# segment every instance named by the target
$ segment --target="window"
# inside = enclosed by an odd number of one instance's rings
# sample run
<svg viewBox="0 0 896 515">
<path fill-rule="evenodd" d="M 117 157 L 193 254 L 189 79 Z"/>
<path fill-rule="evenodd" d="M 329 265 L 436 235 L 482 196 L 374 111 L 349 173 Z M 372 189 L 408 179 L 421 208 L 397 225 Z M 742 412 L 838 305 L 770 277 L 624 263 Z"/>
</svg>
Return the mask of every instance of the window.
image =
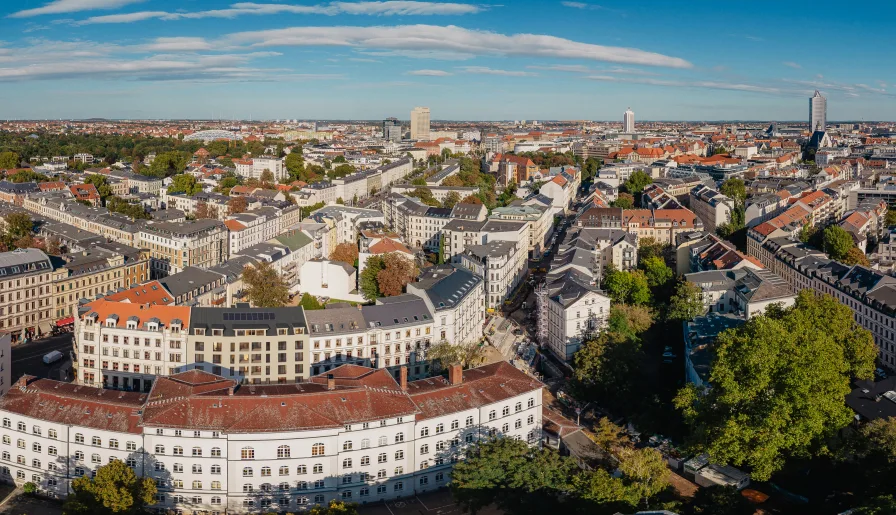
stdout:
<svg viewBox="0 0 896 515">
<path fill-rule="evenodd" d="M 213 447 L 211 450 L 211 456 L 214 457 L 220 457 L 221 455 L 221 449 L 217 447 Z"/>
<path fill-rule="evenodd" d="M 429 435 L 429 428 L 427 427 L 422 427 L 420 431 L 420 435 L 421 437 L 425 437 Z"/>
<path fill-rule="evenodd" d="M 33 459 L 32 463 L 32 467 L 36 469 L 40 469 L 41 468 L 41 464 L 40 460 L 34 459 Z"/>
<path fill-rule="evenodd" d="M 98 454 L 92 454 L 92 460 L 91 458 L 92 463 L 98 464 L 102 463 L 102 460 L 100 455 Z"/>
<path fill-rule="evenodd" d="M 192 456 L 197 457 L 201 457 L 202 455 L 202 449 L 199 447 L 193 447 L 192 450 Z"/>
<path fill-rule="evenodd" d="M 319 494 L 314 496 L 314 502 L 319 504 L 324 502 L 324 495 Z"/>
<path fill-rule="evenodd" d="M 403 484 L 402 482 L 398 482 L 394 484 L 393 489 L 393 490 L 397 492 L 403 490 Z"/>
<path fill-rule="evenodd" d="M 201 474 L 202 472 L 202 468 L 201 464 L 193 464 L 192 467 L 192 472 L 195 474 Z"/>
<path fill-rule="evenodd" d="M 35 425 L 32 429 L 33 434 L 40 436 L 41 434 L 41 429 L 40 427 Z"/>
<path fill-rule="evenodd" d="M 291 454 L 290 449 L 290 447 L 286 445 L 282 445 L 278 447 L 277 452 L 277 457 L 280 458 L 289 458 Z"/>
<path fill-rule="evenodd" d="M 11 422 L 9 418 L 4 418 L 2 423 L 4 428 L 10 428 L 11 426 Z"/>
<path fill-rule="evenodd" d="M 221 505 L 222 501 L 221 497 L 213 496 L 211 499 L 210 504 L 213 505 Z M 216 489 L 220 489 L 220 483 L 218 483 L 218 488 Z M 213 490 L 214 488 L 214 481 L 213 483 Z"/>
<path fill-rule="evenodd" d="M 250 484 L 244 484 L 243 487 L 243 492 L 246 493 L 251 493 L 253 490 L 253 486 Z"/>
<path fill-rule="evenodd" d="M 221 474 L 221 466 L 219 465 L 212 465 L 211 468 L 211 474 Z"/>
<path fill-rule="evenodd" d="M 54 429 L 49 429 L 48 432 L 48 437 L 52 439 L 56 439 L 58 438 L 57 431 Z"/>
<path fill-rule="evenodd" d="M 3 435 L 2 440 L 3 444 L 10 445 L 11 443 L 11 438 L 7 435 Z"/>
<path fill-rule="evenodd" d="M 243 470 L 243 477 L 252 477 L 253 475 L 253 469 L 250 467 L 244 467 Z"/>
<path fill-rule="evenodd" d="M 534 398 L 530 398 L 528 401 L 528 407 L 531 408 L 534 406 L 535 402 Z"/>
<path fill-rule="evenodd" d="M 120 448 L 119 447 L 118 441 L 115 439 L 110 439 L 109 442 L 109 448 L 116 449 Z"/>
<path fill-rule="evenodd" d="M 353 447 L 352 441 L 348 440 L 344 442 L 343 443 L 343 451 L 353 450 L 352 449 L 352 445 Z"/>
<path fill-rule="evenodd" d="M 17 429 L 20 431 L 26 431 L 26 425 L 25 423 L 20 421 L 20 422 L 17 423 Z"/>
<path fill-rule="evenodd" d="M 78 443 L 84 443 L 84 438 L 83 434 L 77 433 L 75 435 L 75 442 Z"/>
<path fill-rule="evenodd" d="M 403 467 L 401 466 L 399 466 L 394 469 L 394 475 L 399 475 L 403 474 Z"/>
<path fill-rule="evenodd" d="M 323 465 L 321 464 L 315 464 L 313 467 L 313 472 L 314 474 L 318 474 L 323 473 Z"/>
<path fill-rule="evenodd" d="M 533 415 L 529 415 L 527 419 L 527 424 L 531 425 L 532 424 L 534 423 L 534 417 Z"/>
<path fill-rule="evenodd" d="M 489 420 L 495 420 L 496 418 L 496 412 L 495 410 L 491 410 L 489 413 Z"/>
<path fill-rule="evenodd" d="M 307 466 L 305 465 L 299 465 L 296 470 L 296 474 L 301 475 L 306 474 L 307 472 Z"/>
<path fill-rule="evenodd" d="M 506 424 L 503 424 L 501 429 L 502 433 L 507 433 L 509 430 L 509 424 L 505 423 Z M 494 436 L 494 434 L 491 435 Z"/>
<path fill-rule="evenodd" d="M 379 439 L 379 443 L 378 445 L 382 446 L 388 444 L 388 440 L 386 436 L 381 436 Z"/>
<path fill-rule="evenodd" d="M 173 455 L 178 456 L 183 456 L 183 448 L 179 446 L 175 446 L 173 449 Z"/>
<path fill-rule="evenodd" d="M 378 456 L 378 463 L 383 463 L 387 462 L 387 454 L 385 453 L 380 453 Z"/>
<path fill-rule="evenodd" d="M 41 445 L 38 443 L 33 443 L 32 448 L 33 452 L 38 453 L 42 452 L 41 451 Z"/>
<path fill-rule="evenodd" d="M 282 476 L 288 476 L 289 474 L 289 468 L 286 466 L 283 466 L 279 467 L 279 475 Z"/>
<path fill-rule="evenodd" d="M 49 447 L 48 448 L 48 455 L 53 456 L 57 456 L 58 454 L 57 448 L 51 446 Z"/>
<path fill-rule="evenodd" d="M 377 494 L 385 494 L 387 490 L 387 489 L 386 485 L 378 485 L 377 488 Z"/>
<path fill-rule="evenodd" d="M 130 457 L 126 459 L 126 463 L 129 467 L 134 468 L 137 466 L 137 462 L 136 458 L 132 457 Z"/>
<path fill-rule="evenodd" d="M 17 442 L 17 447 L 20 448 L 24 449 L 26 446 L 25 440 L 23 439 L 18 439 Z"/>
<path fill-rule="evenodd" d="M 76 461 L 83 461 L 85 457 L 84 453 L 81 451 L 77 451 L 74 453 L 74 457 Z"/>
<path fill-rule="evenodd" d="M 160 445 L 156 445 L 155 448 L 155 454 L 159 454 L 163 455 L 165 453 L 165 449 L 164 446 Z"/>
<path fill-rule="evenodd" d="M 313 487 L 316 489 L 320 489 L 324 488 L 325 485 L 324 480 L 320 479 L 319 480 L 315 480 Z"/>
<path fill-rule="evenodd" d="M 325 447 L 323 443 L 315 443 L 312 447 L 312 456 L 321 456 L 325 454 Z"/>
<path fill-rule="evenodd" d="M 400 432 L 395 435 L 395 443 L 399 443 L 404 441 L 404 434 L 401 432 Z"/>
<path fill-rule="evenodd" d="M 363 456 L 360 462 L 361 466 L 365 466 L 370 464 L 370 460 L 369 456 Z"/>
<path fill-rule="evenodd" d="M 198 480 L 194 480 L 192 483 L 192 489 L 197 490 L 201 490 L 202 488 L 202 482 Z"/>
<path fill-rule="evenodd" d="M 522 411 L 522 404 L 521 402 L 517 402 L 515 406 L 515 411 L 517 412 Z"/>
<path fill-rule="evenodd" d="M 359 496 L 362 497 L 366 497 L 370 495 L 370 491 L 368 487 L 364 487 L 359 490 Z"/>
<path fill-rule="evenodd" d="M 468 416 L 466 419 L 466 424 L 465 422 L 466 427 L 468 427 L 472 426 L 474 422 L 474 418 L 472 416 Z"/>
<path fill-rule="evenodd" d="M 92 438 L 92 445 L 95 446 L 101 446 L 101 438 L 96 436 L 95 436 L 93 437 Z"/>
<path fill-rule="evenodd" d="M 157 461 L 157 462 L 154 463 L 154 470 L 157 471 L 164 471 L 165 469 L 165 464 Z"/>
<path fill-rule="evenodd" d="M 436 434 L 443 433 L 444 431 L 444 424 L 442 423 L 440 423 L 436 425 L 435 432 Z"/>
<path fill-rule="evenodd" d="M 429 480 L 428 481 L 428 476 L 423 476 L 419 478 L 419 484 L 422 486 L 424 486 L 428 484 Z"/>
<path fill-rule="evenodd" d="M 251 447 L 245 447 L 241 449 L 241 459 L 254 459 L 254 449 Z"/>
<path fill-rule="evenodd" d="M 370 447 L 370 440 L 365 438 L 366 439 L 362 439 L 361 444 L 361 449 L 365 449 Z"/>
<path fill-rule="evenodd" d="M 126 443 L 126 450 L 129 451 L 136 451 L 136 443 L 134 442 L 130 441 Z"/>
<path fill-rule="evenodd" d="M 395 452 L 395 460 L 403 460 L 404 456 L 404 452 L 403 450 L 399 450 Z"/>
<path fill-rule="evenodd" d="M 350 458 L 345 458 L 342 463 L 342 468 L 351 468 L 352 466 L 352 459 Z"/>
<path fill-rule="evenodd" d="M 429 452 L 429 448 L 428 444 L 422 444 L 420 448 L 420 454 L 428 454 Z"/>
<path fill-rule="evenodd" d="M 178 473 L 182 473 L 183 471 L 183 465 L 178 463 L 175 463 L 173 466 L 173 472 Z"/>
<path fill-rule="evenodd" d="M 265 466 L 261 468 L 261 476 L 264 477 L 270 477 L 272 472 L 270 467 L 266 466 Z"/>
<path fill-rule="evenodd" d="M 352 476 L 351 474 L 347 474 L 342 477 L 342 483 L 345 484 L 350 484 L 352 481 Z"/>
</svg>

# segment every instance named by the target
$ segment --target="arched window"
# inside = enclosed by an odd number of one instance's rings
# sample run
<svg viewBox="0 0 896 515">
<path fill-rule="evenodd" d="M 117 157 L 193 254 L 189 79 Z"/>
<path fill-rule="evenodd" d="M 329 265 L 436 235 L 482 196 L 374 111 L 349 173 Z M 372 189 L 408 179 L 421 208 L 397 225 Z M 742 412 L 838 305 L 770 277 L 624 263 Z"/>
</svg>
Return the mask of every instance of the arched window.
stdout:
<svg viewBox="0 0 896 515">
<path fill-rule="evenodd" d="M 312 456 L 321 456 L 325 454 L 325 447 L 323 443 L 315 443 L 312 447 Z"/>
<path fill-rule="evenodd" d="M 345 458 L 342 463 L 342 467 L 347 469 L 352 467 L 352 459 L 350 458 Z"/>
<path fill-rule="evenodd" d="M 404 434 L 401 432 L 400 432 L 395 435 L 395 443 L 399 443 L 404 441 Z"/>
<path fill-rule="evenodd" d="M 211 500 L 210 504 L 215 505 L 221 505 L 222 503 L 221 497 L 219 497 L 215 496 L 211 498 Z"/>
<path fill-rule="evenodd" d="M 252 484 L 244 484 L 243 487 L 243 492 L 247 493 L 251 493 L 253 491 L 253 487 Z"/>
<path fill-rule="evenodd" d="M 192 450 L 192 456 L 197 457 L 201 457 L 202 455 L 202 449 L 199 447 L 193 447 Z"/>
<path fill-rule="evenodd" d="M 253 475 L 253 469 L 250 467 L 244 467 L 243 472 L 243 477 L 252 477 Z"/>
<path fill-rule="evenodd" d="M 118 449 L 119 446 L 118 441 L 117 439 L 110 439 L 109 442 L 109 448 L 116 449 Z"/>
<path fill-rule="evenodd" d="M 280 458 L 289 458 L 291 454 L 290 447 L 286 445 L 282 445 L 278 447 L 277 452 L 277 457 Z"/>
<path fill-rule="evenodd" d="M 353 446 L 353 444 L 351 440 L 348 440 L 343 443 L 343 451 L 345 451 L 352 450 Z"/>
<path fill-rule="evenodd" d="M 297 474 L 299 475 L 306 474 L 307 472 L 307 466 L 305 465 L 298 465 L 296 471 Z"/>
<path fill-rule="evenodd" d="M 173 454 L 175 455 L 182 456 L 183 454 L 183 448 L 179 446 L 174 446 L 173 450 Z"/>
<path fill-rule="evenodd" d="M 361 448 L 364 449 L 369 448 L 370 446 L 370 440 L 366 438 L 361 440 Z"/>
<path fill-rule="evenodd" d="M 221 449 L 217 447 L 213 447 L 211 450 L 211 456 L 214 457 L 220 457 L 221 455 Z"/>
<path fill-rule="evenodd" d="M 323 465 L 321 464 L 315 464 L 313 467 L 313 472 L 314 474 L 318 474 L 323 473 Z"/>
<path fill-rule="evenodd" d="M 245 447 L 241 449 L 241 459 L 254 459 L 254 449 L 251 447 Z"/>
<path fill-rule="evenodd" d="M 264 477 L 270 477 L 272 472 L 270 467 L 266 466 L 265 466 L 261 468 L 261 476 Z"/>
</svg>

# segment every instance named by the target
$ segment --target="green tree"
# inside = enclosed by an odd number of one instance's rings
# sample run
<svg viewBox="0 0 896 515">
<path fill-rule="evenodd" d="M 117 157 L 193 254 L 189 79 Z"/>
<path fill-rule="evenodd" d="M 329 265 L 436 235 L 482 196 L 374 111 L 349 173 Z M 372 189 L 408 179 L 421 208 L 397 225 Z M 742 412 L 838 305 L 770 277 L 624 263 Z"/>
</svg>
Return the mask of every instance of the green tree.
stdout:
<svg viewBox="0 0 896 515">
<path fill-rule="evenodd" d="M 655 256 L 641 261 L 641 267 L 644 271 L 649 286 L 655 288 L 664 285 L 673 278 L 674 272 L 669 268 L 661 257 Z"/>
<path fill-rule="evenodd" d="M 334 500 L 330 501 L 329 505 L 325 506 L 316 505 L 306 512 L 309 515 L 358 515 L 357 504 L 353 503 L 347 503 L 343 501 Z"/>
<path fill-rule="evenodd" d="M 617 199 L 611 202 L 611 206 L 613 207 L 625 209 L 632 209 L 634 206 L 635 200 L 633 195 L 629 193 L 624 192 L 620 192 L 617 197 Z"/>
<path fill-rule="evenodd" d="M 844 402 L 853 378 L 867 378 L 872 375 L 877 351 L 871 334 L 856 324 L 851 309 L 830 296 L 803 290 L 792 307 L 774 309 L 762 315 L 752 317 L 744 326 L 721 333 L 714 346 L 716 357 L 711 366 L 709 378 L 710 390 L 702 392 L 691 384 L 680 391 L 674 402 L 693 429 L 693 450 L 707 452 L 715 463 L 750 466 L 753 479 L 764 481 L 781 468 L 789 456 L 811 456 L 827 452 L 825 444 L 828 438 L 852 421 L 852 411 Z"/>
<path fill-rule="evenodd" d="M 385 262 L 382 256 L 372 255 L 367 258 L 364 269 L 361 273 L 359 280 L 359 287 L 363 296 L 367 301 L 372 302 L 383 295 L 379 288 L 379 283 L 377 279 L 378 273 L 385 269 Z"/>
<path fill-rule="evenodd" d="M 638 256 L 639 264 L 652 257 L 661 257 L 664 261 L 668 263 L 672 253 L 672 246 L 666 243 L 661 242 L 655 238 L 651 237 L 639 238 L 638 245 Z"/>
<path fill-rule="evenodd" d="M 254 307 L 281 307 L 286 305 L 289 299 L 289 288 L 287 283 L 273 267 L 267 261 L 261 261 L 257 266 L 247 266 L 243 269 L 242 280 L 248 299 Z"/>
<path fill-rule="evenodd" d="M 172 151 L 159 153 L 152 162 L 149 168 L 144 170 L 145 175 L 162 178 L 182 173 L 186 167 L 190 159 L 190 155 L 186 152 Z"/>
<path fill-rule="evenodd" d="M 33 234 L 34 226 L 34 222 L 29 214 L 21 212 L 15 212 L 8 215 L 4 218 L 5 222 L 5 229 L 4 233 L 7 241 L 12 242 Z"/>
<path fill-rule="evenodd" d="M 628 180 L 626 180 L 624 184 L 627 191 L 632 194 L 641 193 L 645 187 L 653 182 L 651 176 L 640 170 L 638 170 L 631 174 Z"/>
<path fill-rule="evenodd" d="M 844 229 L 836 225 L 829 225 L 824 231 L 824 249 L 830 258 L 841 262 L 846 256 L 850 249 L 855 247 L 854 241 L 851 235 Z"/>
<path fill-rule="evenodd" d="M 607 292 L 613 301 L 617 303 L 621 303 L 646 304 L 650 302 L 650 292 L 647 277 L 642 270 L 623 271 L 608 267 L 605 277 L 605 282 L 604 286 Z"/>
<path fill-rule="evenodd" d="M 744 206 L 747 196 L 745 183 L 742 178 L 728 178 L 720 187 L 720 192 L 734 201 L 736 207 L 740 207 Z"/>
<path fill-rule="evenodd" d="M 18 154 L 14 152 L 9 151 L 0 152 L 0 170 L 10 169 L 14 169 L 19 167 L 20 163 L 20 158 Z"/>
<path fill-rule="evenodd" d="M 887 227 L 891 227 L 895 225 L 896 225 L 896 210 L 888 210 L 885 217 L 885 223 Z"/>
<path fill-rule="evenodd" d="M 106 201 L 112 194 L 112 190 L 107 177 L 99 174 L 90 174 L 84 180 L 84 184 L 91 184 L 95 186 L 103 204 L 105 205 Z"/>
<path fill-rule="evenodd" d="M 443 340 L 431 346 L 426 352 L 426 359 L 438 364 L 443 368 L 453 365 L 460 365 L 464 368 L 475 367 L 481 363 L 485 355 L 485 347 L 478 342 L 457 343 L 457 344 Z"/>
<path fill-rule="evenodd" d="M 353 165 L 343 163 L 339 165 L 332 169 L 328 175 L 331 179 L 341 178 L 354 173 L 358 170 Z"/>
<path fill-rule="evenodd" d="M 133 470 L 120 460 L 114 460 L 108 464 L 100 466 L 96 471 L 95 477 L 84 476 L 74 479 L 71 486 L 72 491 L 63 508 L 64 515 L 105 515 L 119 514 L 136 515 L 144 513 L 145 507 L 154 503 L 154 497 L 157 491 L 155 481 L 148 477 L 138 477 Z"/>
<path fill-rule="evenodd" d="M 410 260 L 403 256 L 393 253 L 388 253 L 383 258 L 384 268 L 377 273 L 378 290 L 382 292 L 382 296 L 395 296 L 399 295 L 403 292 L 406 285 L 412 281 L 419 273 L 415 264 Z"/>
<path fill-rule="evenodd" d="M 627 448 L 622 452 L 619 470 L 625 475 L 634 494 L 646 505 L 648 500 L 658 494 L 669 486 L 669 480 L 670 472 L 662 455 L 658 450 L 649 447 L 639 449 Z"/>
<path fill-rule="evenodd" d="M 450 191 L 446 196 L 442 203 L 442 207 L 449 209 L 452 209 L 456 204 L 460 202 L 461 199 L 459 194 L 455 191 Z"/>
<path fill-rule="evenodd" d="M 193 175 L 187 174 L 180 174 L 173 177 L 172 184 L 168 186 L 167 193 L 170 194 L 183 193 L 188 196 L 192 196 L 202 191 L 202 186 Z"/>
<path fill-rule="evenodd" d="M 303 180 L 305 176 L 305 169 L 303 155 L 299 152 L 292 152 L 285 157 L 284 163 L 291 180 Z"/>
<path fill-rule="evenodd" d="M 307 310 L 316 310 L 323 309 L 326 307 L 318 301 L 315 297 L 307 293 L 304 293 L 301 298 L 300 302 L 300 306 Z"/>
<path fill-rule="evenodd" d="M 706 311 L 702 297 L 702 290 L 695 284 L 685 280 L 681 280 L 678 285 L 673 296 L 671 297 L 667 314 L 667 319 L 681 322 L 692 320 L 698 316 L 703 315 Z"/>
<path fill-rule="evenodd" d="M 803 244 L 808 244 L 813 237 L 814 237 L 817 230 L 811 223 L 806 223 L 801 229 L 799 235 L 799 239 Z"/>
<path fill-rule="evenodd" d="M 848 250 L 846 254 L 841 261 L 846 265 L 855 265 L 870 266 L 870 263 L 865 254 L 857 247 L 853 247 Z"/>
<path fill-rule="evenodd" d="M 753 515 L 756 510 L 755 506 L 750 502 L 734 487 L 715 486 L 711 487 L 703 487 L 697 490 L 695 494 L 687 504 L 685 515 Z"/>
<path fill-rule="evenodd" d="M 273 173 L 268 169 L 264 169 L 259 178 L 263 188 L 270 189 L 274 188 L 274 177 Z"/>
<path fill-rule="evenodd" d="M 586 159 L 582 171 L 582 180 L 587 181 L 592 179 L 597 176 L 597 174 L 602 165 L 601 160 L 593 157 L 588 157 L 590 158 Z"/>
<path fill-rule="evenodd" d="M 23 485 L 23 492 L 28 495 L 32 495 L 38 492 L 38 485 L 33 482 L 28 482 Z"/>
<path fill-rule="evenodd" d="M 882 495 L 870 499 L 857 508 L 849 511 L 850 515 L 896 515 L 896 498 L 892 495 Z"/>
</svg>

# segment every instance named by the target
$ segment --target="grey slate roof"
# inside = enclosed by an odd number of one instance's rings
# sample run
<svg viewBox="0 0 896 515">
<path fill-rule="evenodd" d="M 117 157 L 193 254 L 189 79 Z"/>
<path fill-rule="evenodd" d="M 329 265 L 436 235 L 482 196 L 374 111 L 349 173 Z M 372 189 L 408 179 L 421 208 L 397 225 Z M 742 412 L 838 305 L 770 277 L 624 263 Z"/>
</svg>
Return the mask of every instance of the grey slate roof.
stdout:
<svg viewBox="0 0 896 515">
<path fill-rule="evenodd" d="M 432 322 L 432 315 L 423 300 L 415 295 L 409 294 L 404 294 L 397 296 L 378 299 L 378 304 L 362 306 L 361 311 L 366 322 L 367 327 L 371 328 L 388 327 L 401 327 L 407 325 L 413 325 Z"/>
<path fill-rule="evenodd" d="M 190 314 L 190 330 L 192 334 L 194 328 L 223 329 L 224 336 L 235 336 L 235 329 L 266 329 L 268 335 L 277 335 L 277 328 L 306 328 L 306 325 L 303 308 L 299 307 L 264 308 L 254 308 L 250 309 L 241 307 L 230 308 L 208 307 L 192 307 Z"/>
<path fill-rule="evenodd" d="M 409 292 L 412 290 L 428 297 L 435 310 L 451 309 L 461 302 L 476 285 L 482 282 L 483 278 L 465 269 L 448 264 L 432 267 L 422 271 L 417 282 L 409 285 Z"/>
</svg>

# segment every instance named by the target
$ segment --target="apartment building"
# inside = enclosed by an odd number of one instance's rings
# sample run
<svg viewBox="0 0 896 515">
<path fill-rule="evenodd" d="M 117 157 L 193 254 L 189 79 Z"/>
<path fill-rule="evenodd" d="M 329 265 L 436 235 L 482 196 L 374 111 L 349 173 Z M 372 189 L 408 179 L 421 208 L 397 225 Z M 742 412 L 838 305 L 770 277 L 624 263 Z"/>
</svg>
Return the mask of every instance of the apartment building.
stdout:
<svg viewBox="0 0 896 515">
<path fill-rule="evenodd" d="M 368 333 L 371 367 L 387 369 L 397 380 L 402 369 L 413 378 L 429 377 L 430 365 L 426 358 L 426 352 L 435 340 L 433 315 L 424 301 L 420 297 L 410 294 L 403 294 L 398 296 L 378 298 L 374 305 L 363 306 L 361 310 Z"/>
<path fill-rule="evenodd" d="M 244 249 L 271 239 L 275 237 L 285 229 L 281 223 L 280 212 L 274 208 L 266 207 L 248 212 L 230 215 L 224 222 L 229 232 L 229 255 L 235 255 Z"/>
<path fill-rule="evenodd" d="M 188 222 L 159 222 L 149 221 L 139 232 L 139 245 L 149 249 L 153 258 L 153 277 L 159 277 L 178 272 L 189 266 L 210 267 L 226 261 L 228 257 L 228 230 L 222 221 L 209 219 L 202 219 Z"/>
<path fill-rule="evenodd" d="M 731 214 L 734 209 L 734 204 L 733 200 L 717 191 L 705 185 L 700 185 L 691 190 L 689 207 L 703 223 L 704 230 L 715 233 L 717 228 L 722 225 L 731 221 Z"/>
<path fill-rule="evenodd" d="M 742 268 L 731 270 L 711 270 L 686 274 L 685 279 L 700 288 L 705 310 L 711 313 L 732 314 L 747 320 L 754 316 L 761 314 L 772 304 L 779 304 L 785 307 L 792 306 L 796 298 L 792 290 L 784 280 L 769 270 L 763 269 Z"/>
<path fill-rule="evenodd" d="M 427 188 L 431 191 L 435 200 L 442 202 L 446 199 L 449 194 L 456 193 L 462 200 L 471 195 L 475 195 L 480 190 L 476 187 L 452 186 L 432 186 Z M 389 189 L 391 193 L 404 196 L 410 194 L 421 186 L 406 183 L 394 185 Z"/>
<path fill-rule="evenodd" d="M 583 272 L 594 273 L 611 265 L 618 270 L 628 270 L 636 267 L 638 260 L 638 243 L 637 236 L 627 231 L 619 229 L 608 229 L 587 227 L 583 228 L 572 227 L 567 232 L 564 240 L 559 247 L 556 254 L 551 263 L 551 270 L 561 271 L 564 266 L 572 266 L 580 268 Z"/>
<path fill-rule="evenodd" d="M 41 250 L 29 248 L 0 253 L 0 333 L 9 333 L 12 343 L 20 342 L 38 335 L 45 335 L 51 332 L 52 317 L 54 301 L 53 274 L 54 267 L 49 257 Z"/>
<path fill-rule="evenodd" d="M 285 159 L 271 156 L 261 156 L 253 158 L 234 160 L 235 170 L 236 174 L 247 179 L 251 178 L 260 179 L 262 174 L 266 171 L 270 171 L 274 177 L 274 181 L 279 181 L 288 176 L 285 166 Z"/>
<path fill-rule="evenodd" d="M 472 245 L 466 248 L 464 252 L 452 258 L 452 262 L 459 265 L 484 278 L 486 297 L 486 308 L 492 311 L 498 309 L 525 277 L 528 272 L 528 262 L 524 244 L 518 242 L 497 240 L 478 245 Z"/>
<path fill-rule="evenodd" d="M 220 220 L 225 220 L 229 214 L 229 205 L 230 197 L 217 193 L 199 192 L 193 195 L 186 195 L 182 193 L 169 194 L 163 191 L 161 197 L 162 202 L 167 209 L 174 209 L 182 211 L 185 215 L 195 216 L 200 205 L 204 205 L 206 210 L 210 213 L 210 218 L 214 218 Z"/>
<path fill-rule="evenodd" d="M 553 233 L 553 218 L 549 209 L 545 206 L 525 205 L 513 205 L 493 209 L 489 217 L 492 220 L 525 221 L 528 228 L 528 247 L 529 255 L 533 257 L 540 256 L 545 249 L 548 241 Z"/>
<path fill-rule="evenodd" d="M 56 324 L 62 326 L 73 324 L 81 301 L 85 299 L 92 299 L 127 288 L 135 284 L 142 284 L 150 279 L 150 254 L 148 250 L 112 243 L 98 243 L 83 251 L 66 254 L 60 259 L 64 262 L 54 270 L 52 276 L 54 300 L 53 309 Z"/>
<path fill-rule="evenodd" d="M 190 322 L 190 307 L 158 305 L 147 306 L 101 299 L 84 305 L 75 321 L 75 344 L 77 351 L 78 383 L 90 386 L 148 392 L 155 378 L 180 372 L 182 367 L 188 364 L 186 337 Z"/>
<path fill-rule="evenodd" d="M 561 362 L 571 362 L 574 355 L 588 336 L 597 334 L 605 327 L 610 310 L 610 299 L 601 293 L 591 275 L 575 270 L 568 270 L 550 274 L 547 278 L 544 291 L 540 292 L 546 305 L 547 322 L 539 320 L 539 324 L 546 323 L 547 329 L 546 341 L 542 342 Z"/>
<path fill-rule="evenodd" d="M 702 223 L 692 211 L 683 208 L 654 210 L 650 209 L 590 208 L 577 218 L 576 225 L 582 227 L 620 228 L 637 235 L 639 240 L 646 237 L 653 238 L 662 243 L 674 245 L 677 239 L 678 235 L 702 229 Z"/>
<path fill-rule="evenodd" d="M 159 489 L 151 509 L 202 512 L 211 514 L 298 511 L 334 500 L 377 502 L 434 490 L 448 485 L 453 463 L 462 458 L 465 450 L 482 440 L 499 436 L 540 444 L 542 419 L 541 384 L 503 361 L 471 370 L 450 369 L 449 377 L 410 381 L 402 373 L 398 382 L 385 372 L 346 364 L 296 385 L 239 385 L 236 381 L 194 369 L 155 381 L 149 393 L 117 392 L 25 376 L 0 401 L 1 437 L 12 445 L 0 457 L 2 479 L 21 484 L 33 480 L 44 494 L 62 498 L 71 491 L 70 482 L 113 460 L 121 460 L 139 475 L 155 479 Z"/>
<path fill-rule="evenodd" d="M 433 339 L 436 343 L 447 342 L 455 344 L 466 344 L 481 340 L 485 314 L 485 287 L 483 278 L 455 265 L 446 264 L 429 268 L 422 272 L 417 282 L 407 284 L 407 292 L 421 298 L 433 316 Z"/>
</svg>

